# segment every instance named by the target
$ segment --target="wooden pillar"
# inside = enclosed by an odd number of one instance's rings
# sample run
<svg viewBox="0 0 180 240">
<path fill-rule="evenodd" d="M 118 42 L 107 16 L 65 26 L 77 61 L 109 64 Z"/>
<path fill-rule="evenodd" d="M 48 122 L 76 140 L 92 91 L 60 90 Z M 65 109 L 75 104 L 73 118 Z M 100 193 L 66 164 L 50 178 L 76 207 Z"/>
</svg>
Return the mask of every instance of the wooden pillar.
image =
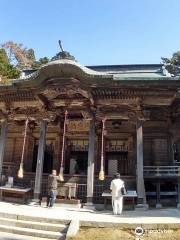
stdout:
<svg viewBox="0 0 180 240">
<path fill-rule="evenodd" d="M 34 193 L 34 199 L 39 199 L 41 192 L 41 186 L 43 170 L 44 154 L 46 133 L 47 125 L 47 121 L 43 120 L 42 119 L 40 131 L 40 135 L 38 149 L 37 161 L 36 170 L 35 182 Z"/>
<path fill-rule="evenodd" d="M 89 141 L 88 158 L 88 163 L 87 180 L 87 205 L 91 205 L 93 204 L 93 200 L 94 182 L 94 168 L 95 150 L 95 119 L 93 118 L 90 123 L 89 137 Z"/>
<path fill-rule="evenodd" d="M 136 174 L 137 182 L 137 196 L 138 194 L 137 203 L 137 207 L 147 207 L 146 200 L 145 187 L 144 183 L 143 168 L 143 129 L 142 124 L 143 126 L 143 121 L 139 120 L 137 122 L 137 157 L 137 170 Z"/>
<path fill-rule="evenodd" d="M 160 200 L 160 182 L 161 181 L 157 180 L 156 187 L 156 208 L 161 208 L 162 206 Z"/>
<path fill-rule="evenodd" d="M 178 177 L 177 184 L 177 208 L 180 209 L 180 177 Z"/>
<path fill-rule="evenodd" d="M 4 153 L 5 147 L 7 136 L 7 126 L 8 128 L 7 120 L 4 120 L 1 125 L 1 129 L 0 142 L 0 180 L 1 182 L 2 173 L 2 169 L 3 163 Z"/>
<path fill-rule="evenodd" d="M 174 151 L 173 147 L 174 143 L 172 134 L 170 134 L 169 138 L 168 142 L 169 140 L 169 145 L 168 143 L 169 147 L 169 165 L 171 165 L 171 163 L 174 164 Z"/>
</svg>

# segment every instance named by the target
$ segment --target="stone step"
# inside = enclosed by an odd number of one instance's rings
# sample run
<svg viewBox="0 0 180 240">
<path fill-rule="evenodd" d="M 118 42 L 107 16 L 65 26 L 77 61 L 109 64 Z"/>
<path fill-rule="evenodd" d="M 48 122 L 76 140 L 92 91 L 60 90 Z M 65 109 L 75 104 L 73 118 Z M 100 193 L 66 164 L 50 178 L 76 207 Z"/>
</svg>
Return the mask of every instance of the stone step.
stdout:
<svg viewBox="0 0 180 240">
<path fill-rule="evenodd" d="M 8 226 L 0 224 L 0 232 L 6 232 L 16 234 L 35 237 L 38 238 L 36 239 L 41 238 L 52 239 L 65 240 L 66 236 L 66 234 L 64 233 L 48 231 L 34 229 L 18 227 L 12 226 Z"/>
<path fill-rule="evenodd" d="M 78 199 L 67 199 L 59 198 L 57 197 L 55 202 L 55 206 L 57 206 L 57 203 L 60 203 L 74 205 L 81 204 L 81 201 Z M 46 204 L 47 200 L 47 197 L 43 197 L 41 201 L 41 202 Z"/>
<path fill-rule="evenodd" d="M 12 213 L 0 212 L 0 218 L 6 218 L 20 220 L 24 221 L 39 222 L 54 224 L 63 224 L 65 225 L 70 223 L 70 220 L 66 220 L 54 218 L 50 218 L 34 216 L 26 215 L 19 215 L 21 214 Z"/>
<path fill-rule="evenodd" d="M 68 226 L 64 224 L 60 224 L 46 223 L 42 222 L 26 221 L 17 219 L 3 218 L 0 217 L 0 224 L 3 225 L 13 226 L 18 227 L 34 229 L 41 230 L 57 232 L 67 232 L 67 230 Z"/>
<path fill-rule="evenodd" d="M 37 237 L 39 238 L 30 236 L 25 235 L 13 234 L 14 233 L 2 232 L 1 230 L 0 235 L 0 239 L 3 240 L 48 240 L 48 239 Z"/>
</svg>

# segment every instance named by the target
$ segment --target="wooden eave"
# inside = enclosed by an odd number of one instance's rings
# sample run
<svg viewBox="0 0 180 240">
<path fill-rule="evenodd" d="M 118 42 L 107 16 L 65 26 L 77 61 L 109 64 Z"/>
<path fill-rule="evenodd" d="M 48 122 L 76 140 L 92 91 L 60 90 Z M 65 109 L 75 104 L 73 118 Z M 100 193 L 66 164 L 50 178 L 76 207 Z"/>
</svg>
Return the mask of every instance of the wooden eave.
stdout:
<svg viewBox="0 0 180 240">
<path fill-rule="evenodd" d="M 170 106 L 176 97 L 180 86 L 180 78 L 165 78 L 153 80 L 113 80 L 113 76 L 106 73 L 93 71 L 71 60 L 59 60 L 47 64 L 37 71 L 24 79 L 15 80 L 11 85 L 0 86 L 0 109 L 5 108 L 4 104 L 8 102 L 11 103 L 11 108 L 20 108 L 24 109 L 29 107 L 33 108 L 37 107 L 40 114 L 43 105 L 48 111 L 55 111 L 55 109 L 68 106 L 71 109 L 83 110 L 92 106 L 100 106 L 100 108 L 104 106 L 111 107 L 116 110 L 116 106 L 126 105 L 127 106 L 140 104 L 146 106 Z"/>
</svg>

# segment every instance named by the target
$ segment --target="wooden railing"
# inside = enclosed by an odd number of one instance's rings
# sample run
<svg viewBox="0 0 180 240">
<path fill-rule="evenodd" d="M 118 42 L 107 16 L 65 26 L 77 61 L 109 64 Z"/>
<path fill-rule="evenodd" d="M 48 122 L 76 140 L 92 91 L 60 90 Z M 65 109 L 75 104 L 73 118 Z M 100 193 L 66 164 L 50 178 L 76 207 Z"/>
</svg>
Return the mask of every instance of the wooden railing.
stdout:
<svg viewBox="0 0 180 240">
<path fill-rule="evenodd" d="M 77 185 L 76 190 L 76 195 L 78 199 L 82 200 L 82 202 L 84 202 L 86 201 L 87 191 L 87 184 L 75 184 Z M 103 200 L 101 196 L 104 190 L 107 190 L 107 187 L 103 184 L 95 184 L 94 187 L 94 198 L 96 201 L 97 202 L 102 202 Z M 42 195 L 45 196 L 47 195 L 47 188 L 48 184 L 46 179 L 45 181 L 43 178 L 42 182 L 42 186 L 41 184 L 42 190 L 41 188 L 42 192 Z M 31 180 L 31 188 L 34 189 L 34 184 L 35 184 L 34 180 Z"/>
<path fill-rule="evenodd" d="M 180 166 L 144 166 L 144 176 L 168 176 L 166 177 L 171 176 L 180 176 Z"/>
</svg>

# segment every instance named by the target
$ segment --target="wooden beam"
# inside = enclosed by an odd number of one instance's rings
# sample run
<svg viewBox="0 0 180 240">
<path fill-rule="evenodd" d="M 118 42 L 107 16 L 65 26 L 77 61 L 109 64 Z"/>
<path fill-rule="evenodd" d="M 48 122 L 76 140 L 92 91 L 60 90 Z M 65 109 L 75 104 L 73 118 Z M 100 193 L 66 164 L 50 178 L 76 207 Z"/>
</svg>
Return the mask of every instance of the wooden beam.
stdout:
<svg viewBox="0 0 180 240">
<path fill-rule="evenodd" d="M 160 182 L 161 181 L 157 180 L 156 187 L 156 208 L 161 208 L 162 206 L 160 200 Z"/>
<path fill-rule="evenodd" d="M 180 209 L 180 177 L 178 177 L 177 184 L 177 196 L 178 194 L 177 199 L 177 208 Z"/>
<path fill-rule="evenodd" d="M 42 94 L 37 94 L 37 97 L 39 101 L 42 105 L 43 106 L 47 109 L 52 109 L 53 108 L 52 104 L 47 98 L 47 97 Z"/>
</svg>

